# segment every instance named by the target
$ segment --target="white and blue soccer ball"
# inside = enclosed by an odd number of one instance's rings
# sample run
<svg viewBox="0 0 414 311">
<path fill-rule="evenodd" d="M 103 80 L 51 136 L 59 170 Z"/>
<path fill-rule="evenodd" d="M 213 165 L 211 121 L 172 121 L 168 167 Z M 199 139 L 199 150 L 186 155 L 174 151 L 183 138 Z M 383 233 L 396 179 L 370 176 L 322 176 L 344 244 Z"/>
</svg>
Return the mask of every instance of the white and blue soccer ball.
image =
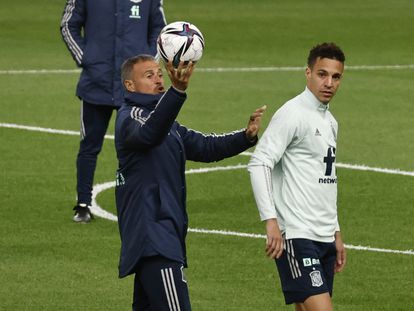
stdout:
<svg viewBox="0 0 414 311">
<path fill-rule="evenodd" d="M 183 61 L 187 64 L 189 61 L 196 62 L 201 59 L 205 45 L 203 36 L 200 30 L 194 25 L 187 22 L 180 21 L 171 23 L 165 26 L 161 31 L 157 41 L 157 49 L 158 53 L 164 62 L 172 61 L 174 67 L 178 67 L 179 62 Z"/>
</svg>

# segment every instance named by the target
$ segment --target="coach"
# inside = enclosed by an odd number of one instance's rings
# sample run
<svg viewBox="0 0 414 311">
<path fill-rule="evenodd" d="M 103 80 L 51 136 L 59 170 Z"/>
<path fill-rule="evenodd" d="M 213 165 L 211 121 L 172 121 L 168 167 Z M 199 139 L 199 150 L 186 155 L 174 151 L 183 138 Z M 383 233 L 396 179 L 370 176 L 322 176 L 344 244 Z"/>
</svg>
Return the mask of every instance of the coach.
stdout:
<svg viewBox="0 0 414 311">
<path fill-rule="evenodd" d="M 264 107 L 256 110 L 251 116 L 247 128 L 227 134 L 219 135 L 206 135 L 183 126 L 175 120 L 187 97 L 185 91 L 194 68 L 191 62 L 187 68 L 183 68 L 183 62 L 175 70 L 169 62 L 167 70 L 173 86 L 164 91 L 164 83 L 161 69 L 152 56 L 141 55 L 127 60 L 122 67 L 122 79 L 127 90 L 124 104 L 119 110 L 116 122 L 115 141 L 119 163 L 119 168 L 117 173 L 116 200 L 120 234 L 122 243 L 119 270 L 120 278 L 135 272 L 134 298 L 133 310 L 191 310 L 186 281 L 182 271 L 186 264 L 186 248 L 185 241 L 188 225 L 186 205 L 185 160 L 210 162 L 233 156 L 253 146 L 257 141 L 257 135 Z"/>
</svg>

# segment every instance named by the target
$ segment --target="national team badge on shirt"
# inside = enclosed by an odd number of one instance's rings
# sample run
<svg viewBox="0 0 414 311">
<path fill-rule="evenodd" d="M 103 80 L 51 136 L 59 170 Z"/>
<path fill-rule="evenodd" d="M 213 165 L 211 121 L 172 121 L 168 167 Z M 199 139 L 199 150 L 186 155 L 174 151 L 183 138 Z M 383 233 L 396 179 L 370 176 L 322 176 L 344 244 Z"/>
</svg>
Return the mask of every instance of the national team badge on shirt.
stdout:
<svg viewBox="0 0 414 311">
<path fill-rule="evenodd" d="M 318 270 L 314 270 L 316 271 L 312 271 L 309 275 L 311 279 L 312 285 L 314 287 L 319 287 L 323 285 L 323 282 L 320 271 Z"/>
</svg>

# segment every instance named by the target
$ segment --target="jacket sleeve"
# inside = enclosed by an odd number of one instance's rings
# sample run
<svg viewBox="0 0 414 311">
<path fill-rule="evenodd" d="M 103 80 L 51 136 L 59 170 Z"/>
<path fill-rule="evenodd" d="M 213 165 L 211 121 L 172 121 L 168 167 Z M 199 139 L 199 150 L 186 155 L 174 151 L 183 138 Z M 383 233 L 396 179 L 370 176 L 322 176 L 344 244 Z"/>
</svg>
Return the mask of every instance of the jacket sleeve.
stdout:
<svg viewBox="0 0 414 311">
<path fill-rule="evenodd" d="M 186 98 L 186 94 L 178 92 L 171 87 L 170 87 L 160 100 L 153 111 L 147 116 L 143 116 L 140 108 L 135 106 L 122 122 L 120 130 L 120 134 L 126 147 L 133 149 L 147 149 L 152 147 L 161 143 L 168 134 Z"/>
<path fill-rule="evenodd" d="M 166 21 L 163 8 L 163 0 L 152 0 L 151 15 L 149 20 L 148 35 L 148 40 L 152 56 L 157 54 L 156 44 L 158 36 L 163 27 L 166 25 Z"/>
<path fill-rule="evenodd" d="M 204 162 L 209 162 L 218 161 L 238 154 L 255 145 L 257 141 L 257 139 L 251 142 L 246 138 L 245 129 L 224 134 L 218 135 L 214 134 L 214 133 L 207 135 L 180 125 L 178 131 L 183 141 L 185 148 L 186 158 L 193 161 Z"/>
<path fill-rule="evenodd" d="M 85 4 L 85 0 L 67 0 L 61 21 L 60 29 L 62 37 L 70 52 L 77 65 L 81 66 L 82 62 L 83 52 L 85 44 L 84 39 L 82 35 L 82 29 L 85 24 L 86 14 Z"/>
</svg>

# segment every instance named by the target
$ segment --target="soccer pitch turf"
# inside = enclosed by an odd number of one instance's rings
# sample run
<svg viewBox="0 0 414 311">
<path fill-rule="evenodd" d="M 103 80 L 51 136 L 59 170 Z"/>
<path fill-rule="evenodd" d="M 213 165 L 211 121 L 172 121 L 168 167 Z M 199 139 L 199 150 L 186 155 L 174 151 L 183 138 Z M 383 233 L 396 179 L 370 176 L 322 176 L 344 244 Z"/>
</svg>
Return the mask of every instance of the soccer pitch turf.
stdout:
<svg viewBox="0 0 414 311">
<path fill-rule="evenodd" d="M 335 280 L 333 301 L 336 310 L 412 310 L 414 298 L 414 240 L 413 213 L 414 191 L 414 105 L 414 40 L 414 2 L 408 0 L 384 1 L 297 1 L 261 0 L 254 2 L 245 0 L 173 1 L 165 0 L 166 21 L 187 20 L 200 27 L 206 41 L 206 51 L 193 76 L 188 92 L 189 96 L 179 116 L 179 121 L 191 128 L 206 132 L 225 132 L 244 127 L 250 113 L 264 103 L 268 106 L 263 125 L 264 130 L 276 108 L 305 88 L 303 69 L 309 48 L 321 41 L 336 41 L 347 55 L 345 76 L 340 89 L 330 108 L 339 123 L 338 166 L 339 190 L 338 206 L 342 233 L 348 248 L 348 264 Z M 75 161 L 79 140 L 77 133 L 79 126 L 79 101 L 73 96 L 79 74 L 59 35 L 59 22 L 65 2 L 53 0 L 23 1 L 5 3 L 0 12 L 0 94 L 1 101 L 0 130 L 1 173 L 0 252 L 0 310 L 130 310 L 133 278 L 117 279 L 117 268 L 120 242 L 116 222 L 99 217 L 89 225 L 74 224 L 71 219 L 75 196 Z M 191 230 L 187 239 L 189 263 L 187 275 L 193 309 L 209 311 L 294 310 L 284 304 L 274 263 L 264 256 L 264 226 L 259 221 L 245 165 L 250 157 L 242 155 L 218 163 L 206 164 L 187 162 L 188 210 Z M 95 179 L 95 185 L 113 182 L 117 164 L 112 138 L 107 138 L 99 159 Z M 115 215 L 113 187 L 97 194 L 97 205 Z M 42 130 L 46 128 L 67 131 L 63 133 L 35 131 L 27 126 Z M 252 234 L 248 235 L 223 235 L 213 230 Z M 108 134 L 113 136 L 113 119 Z M 364 164 L 368 170 L 357 169 Z M 214 170 L 215 166 L 228 170 Z"/>
</svg>

